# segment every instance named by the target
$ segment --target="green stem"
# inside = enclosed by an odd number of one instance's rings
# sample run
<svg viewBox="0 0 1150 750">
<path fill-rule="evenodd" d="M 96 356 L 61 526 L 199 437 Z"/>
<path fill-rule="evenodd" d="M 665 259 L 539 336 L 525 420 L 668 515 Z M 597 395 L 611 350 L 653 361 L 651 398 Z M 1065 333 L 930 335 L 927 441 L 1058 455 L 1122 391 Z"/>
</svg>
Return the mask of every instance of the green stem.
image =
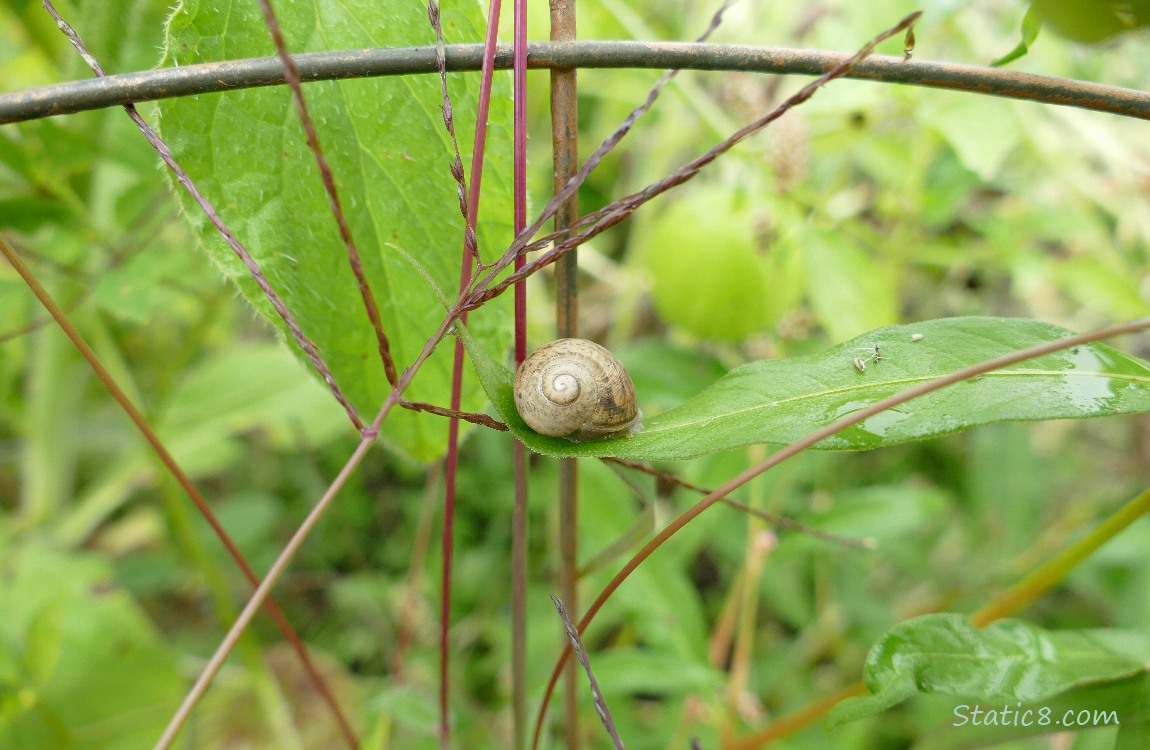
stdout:
<svg viewBox="0 0 1150 750">
<path fill-rule="evenodd" d="M 1099 526 L 1076 543 L 1051 559 L 993 601 L 971 615 L 971 620 L 980 628 L 995 620 L 1014 614 L 1046 592 L 1063 579 L 1069 572 L 1103 545 L 1143 515 L 1150 511 L 1150 488 L 1127 503 Z"/>
</svg>

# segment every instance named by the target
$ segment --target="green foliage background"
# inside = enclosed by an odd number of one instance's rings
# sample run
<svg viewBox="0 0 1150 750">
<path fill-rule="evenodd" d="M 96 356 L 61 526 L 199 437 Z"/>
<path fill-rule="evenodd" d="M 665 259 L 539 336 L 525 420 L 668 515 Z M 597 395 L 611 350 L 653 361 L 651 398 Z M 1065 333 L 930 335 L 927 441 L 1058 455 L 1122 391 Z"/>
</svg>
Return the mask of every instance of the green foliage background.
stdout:
<svg viewBox="0 0 1150 750">
<path fill-rule="evenodd" d="M 583 332 L 608 341 L 630 367 L 648 414 L 674 408 L 744 362 L 822 352 L 878 327 L 963 315 L 1029 316 L 1075 331 L 1145 314 L 1150 214 L 1146 175 L 1150 130 L 1137 120 L 962 94 L 844 81 L 830 86 L 690 185 L 581 249 Z M 824 530 L 878 542 L 869 552 L 780 531 L 727 507 L 710 510 L 640 568 L 591 629 L 592 662 L 630 748 L 684 747 L 691 736 L 716 749 L 723 720 L 749 731 L 861 677 L 869 647 L 913 613 L 974 610 L 1145 486 L 1149 432 L 1142 417 L 995 426 L 869 453 L 809 453 L 754 482 L 740 500 Z M 247 593 L 246 585 L 99 383 L 10 270 L 0 269 L 0 746 L 137 748 L 157 731 Z M 258 571 L 264 569 L 355 445 L 342 412 L 197 248 L 150 150 L 120 111 L 109 110 L 0 128 L 0 224 L 206 493 Z M 370 747 L 433 747 L 436 695 L 438 472 L 393 451 L 374 451 L 292 567 L 276 596 L 326 668 Z M 456 566 L 453 705 L 459 747 L 508 747 L 507 614 L 512 482 L 507 437 L 479 430 L 463 446 Z M 772 105 L 801 81 L 686 72 L 580 194 L 585 212 L 661 176 Z M 339 740 L 268 623 L 261 620 L 188 729 L 191 746 L 323 747 Z M 1150 526 L 1143 519 L 1021 615 L 1038 629 L 1145 629 L 1150 622 Z M 581 461 L 579 525 L 586 597 L 596 593 L 621 563 L 615 540 L 643 538 L 695 499 L 641 481 L 641 496 L 603 464 Z M 871 3 L 742 3 L 731 8 L 715 40 L 850 50 L 912 8 L 900 0 Z M 786 741 L 793 748 L 963 747 L 977 738 L 949 725 L 957 698 L 932 694 L 834 729 L 814 727 Z M 987 64 L 1016 45 L 1025 4 L 932 2 L 917 30 L 917 57 Z M 166 5 L 152 0 L 65 3 L 61 7 L 109 71 L 141 70 L 158 62 Z M 89 75 L 37 2 L 0 5 L 0 78 L 13 90 Z M 562 641 L 549 599 L 555 533 L 555 466 L 540 460 L 531 475 L 530 694 L 535 701 Z M 1044 31 L 1015 68 L 1146 89 L 1150 70 L 1144 31 L 1083 48 Z M 579 5 L 581 38 L 693 39 L 714 9 L 682 1 L 647 7 L 606 0 Z M 655 71 L 586 71 L 580 74 L 582 152 L 587 153 L 646 93 Z M 541 206 L 551 185 L 543 73 L 532 77 L 532 197 Z M 765 454 L 750 447 L 665 466 L 713 487 Z M 737 276 L 758 304 L 732 317 L 728 306 L 688 305 L 706 283 L 722 290 Z M 542 274 L 530 286 L 532 344 L 552 338 L 550 291 Z M 1114 728 L 1075 734 L 1073 748 L 1113 747 Z M 455 196 L 420 215 L 457 222 Z M 532 38 L 547 38 L 543 8 L 532 11 Z M 349 120 L 380 104 L 347 98 Z M 441 430 L 438 417 L 415 415 L 413 430 Z M 1144 339 L 1117 343 L 1119 349 L 1145 357 Z M 585 730 L 602 746 L 589 700 Z M 1010 747 L 1041 748 L 1046 739 L 1017 738 Z M 726 637 L 743 602 L 736 646 Z M 423 341 L 415 323 L 395 329 Z M 289 212 L 297 193 L 277 195 Z"/>
</svg>

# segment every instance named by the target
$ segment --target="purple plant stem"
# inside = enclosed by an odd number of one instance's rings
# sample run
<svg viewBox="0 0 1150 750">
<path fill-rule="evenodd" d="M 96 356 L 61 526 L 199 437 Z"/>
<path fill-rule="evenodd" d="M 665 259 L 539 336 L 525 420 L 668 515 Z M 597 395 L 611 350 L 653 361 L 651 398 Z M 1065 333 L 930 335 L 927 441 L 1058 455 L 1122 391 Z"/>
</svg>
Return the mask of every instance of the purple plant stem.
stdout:
<svg viewBox="0 0 1150 750">
<path fill-rule="evenodd" d="M 453 420 L 459 420 L 505 432 L 510 430 L 507 425 L 485 414 L 479 413 L 464 412 L 457 409 L 446 408 L 425 402 L 411 401 L 401 399 L 399 406 L 410 410 L 426 412 L 446 417 Z"/>
<path fill-rule="evenodd" d="M 527 474 L 528 470 L 527 449 L 518 439 L 512 444 L 515 485 L 512 525 L 512 627 L 511 641 L 513 680 L 513 731 L 517 744 L 515 750 L 520 750 L 526 737 L 526 644 L 528 635 L 526 610 L 527 572 L 528 516 Z M 528 0 L 514 0 L 513 80 L 514 94 L 514 162 L 513 167 L 514 211 L 513 222 L 515 234 L 520 233 L 526 224 L 527 206 L 527 38 Z M 515 285 L 514 300 L 514 336 L 515 364 L 517 369 L 527 357 L 526 318 L 526 283 Z"/>
<path fill-rule="evenodd" d="M 459 421 L 453 418 L 449 423 L 445 471 L 444 516 L 441 540 L 441 587 L 439 649 L 439 743 L 441 748 L 448 748 L 450 744 L 450 645 L 451 602 L 459 433 Z M 439 6 L 437 0 L 428 0 L 428 19 L 436 35 L 435 58 L 441 85 L 441 113 L 443 122 L 453 147 L 453 160 L 449 169 L 457 184 L 459 207 L 465 221 L 465 242 L 462 279 L 469 279 L 477 248 L 477 242 L 468 202 L 469 195 L 454 126 L 453 109 L 449 94 L 446 76 L 445 47 Z M 462 381 L 462 361 L 457 350 L 454 361 L 451 400 L 451 408 L 457 410 L 461 407 Z"/>
<path fill-rule="evenodd" d="M 321 376 L 337 400 L 344 408 L 355 427 L 362 432 L 363 424 L 355 408 L 343 394 L 330 370 L 320 355 L 316 346 L 306 336 L 278 294 L 273 290 L 256 261 L 225 224 L 212 204 L 198 189 L 190 177 L 176 162 L 166 144 L 151 127 L 146 124 L 133 105 L 125 103 L 124 109 L 175 176 L 208 217 L 224 239 L 248 269 L 253 278 L 289 330 L 292 337 Z M 102 77 L 106 75 L 102 67 L 90 54 L 76 32 L 58 13 L 50 0 L 43 0 L 44 6 L 59 27 L 96 75 Z"/>
<path fill-rule="evenodd" d="M 445 49 L 439 7 L 431 0 L 428 9 L 429 20 L 436 34 L 436 64 L 440 75 L 443 119 L 453 145 L 454 157 L 451 171 L 459 187 L 460 207 L 465 223 L 464 245 L 461 257 L 460 295 L 467 288 L 479 258 L 476 228 L 481 186 L 501 1 L 492 0 L 489 10 L 471 163 L 472 182 L 469 190 L 462 166 L 454 125 L 446 77 Z M 449 708 L 450 691 L 449 674 L 450 655 L 449 636 L 451 617 L 450 602 L 459 436 L 459 419 L 453 418 L 449 423 L 447 453 L 445 459 L 445 493 L 442 544 L 441 612 L 440 633 L 440 744 L 447 745 L 450 739 Z M 457 339 L 454 352 L 450 409 L 458 413 L 461 407 L 464 352 L 462 341 Z M 461 323 L 466 324 L 466 312 L 460 316 Z"/>
<path fill-rule="evenodd" d="M 389 341 L 383 327 L 378 305 L 363 268 L 362 259 L 354 240 L 340 201 L 332 171 L 323 151 L 303 94 L 298 68 L 289 52 L 271 0 L 260 0 L 261 10 L 283 64 L 285 81 L 291 89 L 296 110 L 305 131 L 308 146 L 315 158 L 324 187 L 328 195 L 330 207 L 347 250 L 350 267 L 356 279 L 369 320 L 376 334 L 380 357 L 389 384 L 394 385 L 397 380 L 396 368 L 391 354 Z"/>
</svg>

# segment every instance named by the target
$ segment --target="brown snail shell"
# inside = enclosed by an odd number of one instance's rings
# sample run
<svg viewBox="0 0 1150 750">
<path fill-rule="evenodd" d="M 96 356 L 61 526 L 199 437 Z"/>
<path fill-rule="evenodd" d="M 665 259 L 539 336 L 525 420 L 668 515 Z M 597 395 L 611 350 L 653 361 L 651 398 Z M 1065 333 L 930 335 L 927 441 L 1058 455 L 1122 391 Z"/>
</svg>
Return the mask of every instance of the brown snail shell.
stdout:
<svg viewBox="0 0 1150 750">
<path fill-rule="evenodd" d="M 564 437 L 580 441 L 596 440 L 630 434 L 637 427 L 640 416 L 633 384 L 622 364 L 608 350 L 588 340 L 567 338 L 554 341 L 538 349 L 520 365 L 515 377 L 514 396 L 517 411 L 530 428 L 544 435 Z"/>
</svg>

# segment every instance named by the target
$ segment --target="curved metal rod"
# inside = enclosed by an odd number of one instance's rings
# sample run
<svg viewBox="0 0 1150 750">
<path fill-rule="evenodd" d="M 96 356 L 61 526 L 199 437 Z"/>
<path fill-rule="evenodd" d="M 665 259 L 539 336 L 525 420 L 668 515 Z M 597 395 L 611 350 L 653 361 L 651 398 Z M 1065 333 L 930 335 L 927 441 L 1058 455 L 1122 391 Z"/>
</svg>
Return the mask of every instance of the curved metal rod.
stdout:
<svg viewBox="0 0 1150 750">
<path fill-rule="evenodd" d="M 280 59 L 267 57 L 167 68 L 107 76 L 0 94 L 0 124 L 29 120 L 130 103 L 285 83 Z M 848 53 L 756 46 L 666 42 L 578 41 L 561 43 L 533 42 L 528 47 L 528 66 L 535 68 L 625 68 L 717 70 L 785 74 L 820 75 L 849 57 Z M 849 78 L 966 91 L 1111 113 L 1150 120 L 1150 93 L 1107 85 L 978 66 L 911 60 L 888 56 L 874 56 L 855 66 Z M 295 55 L 303 82 L 436 72 L 433 46 L 336 51 Z M 481 65 L 482 44 L 447 45 L 445 62 L 449 71 L 478 71 Z M 511 68 L 511 45 L 501 45 L 496 56 L 497 68 Z"/>
</svg>

